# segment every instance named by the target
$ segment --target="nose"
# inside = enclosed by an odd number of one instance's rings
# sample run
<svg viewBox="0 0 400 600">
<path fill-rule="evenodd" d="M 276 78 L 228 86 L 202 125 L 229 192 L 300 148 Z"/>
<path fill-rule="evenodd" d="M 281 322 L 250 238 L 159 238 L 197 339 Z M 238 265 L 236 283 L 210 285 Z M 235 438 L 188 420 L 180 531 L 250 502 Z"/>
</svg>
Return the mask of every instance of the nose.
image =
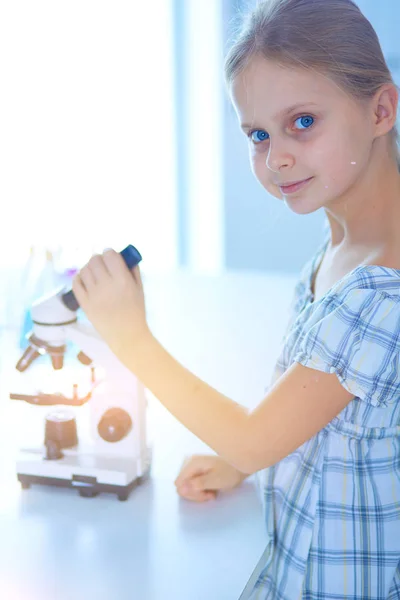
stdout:
<svg viewBox="0 0 400 600">
<path fill-rule="evenodd" d="M 270 170 L 278 173 L 284 168 L 292 167 L 294 163 L 294 159 L 293 155 L 288 152 L 287 149 L 283 148 L 281 144 L 274 139 L 274 142 L 270 141 L 269 150 L 266 160 L 266 165 Z"/>
</svg>

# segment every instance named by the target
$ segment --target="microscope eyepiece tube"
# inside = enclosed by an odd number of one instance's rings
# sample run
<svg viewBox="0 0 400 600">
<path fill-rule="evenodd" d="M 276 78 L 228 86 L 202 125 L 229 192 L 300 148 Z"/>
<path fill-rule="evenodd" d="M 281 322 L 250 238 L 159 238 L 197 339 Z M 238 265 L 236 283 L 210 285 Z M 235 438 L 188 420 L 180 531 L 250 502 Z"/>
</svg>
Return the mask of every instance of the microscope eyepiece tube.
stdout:
<svg viewBox="0 0 400 600">
<path fill-rule="evenodd" d="M 120 253 L 129 269 L 131 269 L 139 263 L 142 259 L 142 257 L 137 249 L 133 245 L 129 245 L 124 249 Z M 77 300 L 73 291 L 69 290 L 61 296 L 63 302 L 68 309 L 75 311 L 79 309 L 79 304 Z"/>
</svg>

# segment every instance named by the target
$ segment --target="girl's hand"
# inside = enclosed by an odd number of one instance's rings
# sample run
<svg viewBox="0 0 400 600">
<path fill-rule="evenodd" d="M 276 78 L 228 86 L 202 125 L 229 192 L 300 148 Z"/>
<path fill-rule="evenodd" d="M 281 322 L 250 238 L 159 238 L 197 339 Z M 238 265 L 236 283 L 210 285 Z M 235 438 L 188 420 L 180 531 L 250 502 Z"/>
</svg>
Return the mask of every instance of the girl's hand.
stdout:
<svg viewBox="0 0 400 600">
<path fill-rule="evenodd" d="M 72 286 L 73 291 L 82 309 L 100 335 L 114 353 L 121 359 L 129 354 L 145 340 L 150 334 L 146 319 L 145 303 L 142 283 L 138 264 L 130 272 L 121 255 L 113 250 L 106 250 L 100 255 L 94 255 L 75 277 Z"/>
<path fill-rule="evenodd" d="M 219 456 L 205 455 L 193 455 L 185 460 L 178 476 L 174 482 L 179 495 L 186 499 L 198 502 L 202 502 L 207 501 L 216 497 L 218 490 L 230 490 L 240 485 L 247 476 L 232 466 Z"/>
</svg>

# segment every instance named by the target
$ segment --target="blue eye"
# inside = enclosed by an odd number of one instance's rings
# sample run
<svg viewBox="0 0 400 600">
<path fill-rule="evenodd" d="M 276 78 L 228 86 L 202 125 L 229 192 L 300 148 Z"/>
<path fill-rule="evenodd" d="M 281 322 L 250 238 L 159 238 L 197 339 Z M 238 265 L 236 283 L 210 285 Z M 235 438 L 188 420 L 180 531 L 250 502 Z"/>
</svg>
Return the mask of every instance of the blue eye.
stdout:
<svg viewBox="0 0 400 600">
<path fill-rule="evenodd" d="M 262 130 L 255 130 L 250 133 L 251 140 L 256 144 L 264 141 L 269 138 L 269 134 L 266 132 Z"/>
<path fill-rule="evenodd" d="M 312 126 L 314 122 L 314 118 L 310 116 L 306 115 L 308 116 L 303 116 L 297 119 L 296 119 L 295 123 L 298 123 L 296 122 L 300 121 L 300 128 L 302 128 L 306 129 Z"/>
<path fill-rule="evenodd" d="M 248 134 L 251 141 L 255 144 L 259 144 L 269 139 L 270 135 L 266 131 L 262 130 L 253 130 Z M 299 124 L 296 126 L 301 130 L 309 129 L 314 123 L 315 119 L 311 115 L 307 115 L 299 117 L 295 120 L 295 124 Z"/>
</svg>

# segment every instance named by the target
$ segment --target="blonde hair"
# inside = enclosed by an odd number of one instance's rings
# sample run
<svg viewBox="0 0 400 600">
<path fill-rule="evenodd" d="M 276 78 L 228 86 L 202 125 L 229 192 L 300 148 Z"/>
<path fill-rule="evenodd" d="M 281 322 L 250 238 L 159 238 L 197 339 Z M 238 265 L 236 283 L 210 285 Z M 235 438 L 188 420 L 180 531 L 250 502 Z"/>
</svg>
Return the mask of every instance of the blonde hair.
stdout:
<svg viewBox="0 0 400 600">
<path fill-rule="evenodd" d="M 353 97 L 362 101 L 373 97 L 383 84 L 395 84 L 385 59 L 375 30 L 356 4 L 351 0 L 266 0 L 259 3 L 246 17 L 235 41 L 228 52 L 225 61 L 225 79 L 228 84 L 244 69 L 253 56 L 259 55 L 285 66 L 296 66 L 308 69 L 312 68 L 326 75 L 342 89 Z M 390 133 L 391 140 L 400 171 L 399 135 L 396 125 Z"/>
</svg>

